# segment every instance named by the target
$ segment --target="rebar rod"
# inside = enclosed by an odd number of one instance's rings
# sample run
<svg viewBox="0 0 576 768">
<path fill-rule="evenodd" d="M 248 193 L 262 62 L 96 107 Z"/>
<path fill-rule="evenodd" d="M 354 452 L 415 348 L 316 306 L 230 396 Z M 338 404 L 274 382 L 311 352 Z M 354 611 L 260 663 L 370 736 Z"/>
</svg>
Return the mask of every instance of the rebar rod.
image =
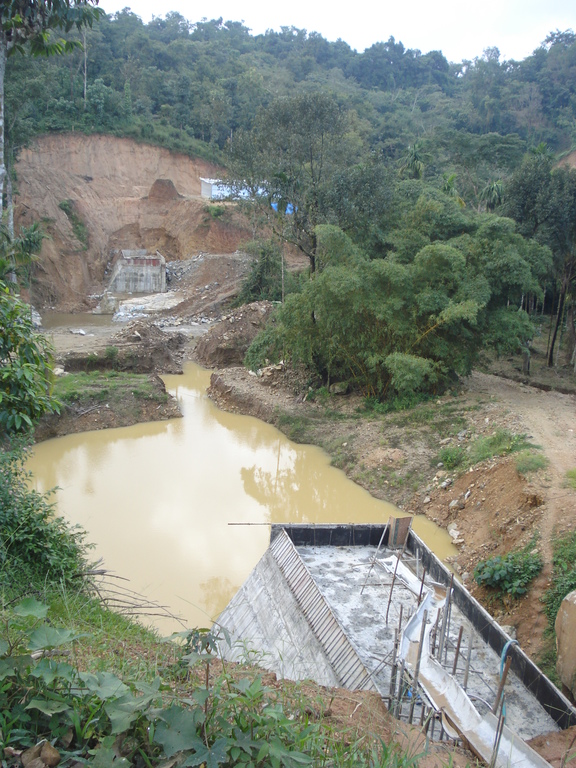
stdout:
<svg viewBox="0 0 576 768">
<path fill-rule="evenodd" d="M 448 610 L 448 614 L 446 630 L 446 634 L 444 646 L 444 663 L 447 664 L 448 651 L 450 643 L 450 629 L 451 625 L 452 603 L 451 597 L 452 593 L 452 590 L 450 590 L 450 597 L 447 608 Z"/>
<path fill-rule="evenodd" d="M 397 557 L 394 571 L 390 590 L 387 607 L 385 621 L 386 625 L 388 624 L 388 620 L 389 610 L 392 598 L 393 590 L 396 578 L 397 571 L 399 563 L 405 551 L 406 546 L 408 539 L 408 531 L 405 537 L 402 549 L 399 556 Z"/>
<path fill-rule="evenodd" d="M 453 665 L 452 674 L 454 677 L 456 674 L 458 661 L 461 644 L 463 633 L 464 628 L 461 624 L 460 628 L 456 647 L 454 661 Z"/>
<path fill-rule="evenodd" d="M 400 670 L 398 678 L 398 693 L 396 701 L 396 705 L 394 715 L 398 719 L 400 719 L 402 710 L 402 689 L 405 666 L 404 658 L 401 663 Z"/>
<path fill-rule="evenodd" d="M 496 695 L 496 699 L 492 708 L 492 713 L 496 715 L 502 696 L 504 687 L 511 663 L 511 656 L 507 656 L 504 668 L 499 684 Z"/>
<path fill-rule="evenodd" d="M 417 605 L 419 606 L 421 602 L 422 598 L 422 596 L 426 574 L 426 568 L 423 569 L 419 595 Z"/>
<path fill-rule="evenodd" d="M 435 648 L 438 630 L 439 621 L 440 617 L 440 612 L 438 611 L 436 615 L 436 621 L 433 629 L 431 633 L 431 646 L 430 653 L 433 657 L 435 653 Z"/>
<path fill-rule="evenodd" d="M 390 685 L 389 689 L 391 701 L 394 694 L 395 689 L 396 677 L 396 665 L 398 645 L 398 630 L 396 627 L 395 631 L 393 651 L 392 664 L 391 674 L 390 681 Z"/>
<path fill-rule="evenodd" d="M 470 638 L 468 642 L 468 653 L 466 657 L 466 666 L 464 669 L 464 680 L 462 684 L 462 687 L 465 691 L 468 686 L 468 674 L 470 671 L 470 661 L 472 657 L 472 645 L 474 638 L 474 634 L 470 631 Z"/>
</svg>

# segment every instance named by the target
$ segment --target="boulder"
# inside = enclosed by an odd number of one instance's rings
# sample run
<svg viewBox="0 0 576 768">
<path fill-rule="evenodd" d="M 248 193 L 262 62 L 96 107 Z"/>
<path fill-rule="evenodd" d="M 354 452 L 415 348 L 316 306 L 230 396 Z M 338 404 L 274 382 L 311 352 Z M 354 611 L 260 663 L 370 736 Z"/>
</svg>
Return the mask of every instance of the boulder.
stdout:
<svg viewBox="0 0 576 768">
<path fill-rule="evenodd" d="M 576 645 L 573 640 L 576 635 L 576 591 L 572 591 L 563 600 L 556 618 L 555 625 L 557 648 L 557 672 L 563 684 L 575 695 L 576 691 Z"/>
</svg>

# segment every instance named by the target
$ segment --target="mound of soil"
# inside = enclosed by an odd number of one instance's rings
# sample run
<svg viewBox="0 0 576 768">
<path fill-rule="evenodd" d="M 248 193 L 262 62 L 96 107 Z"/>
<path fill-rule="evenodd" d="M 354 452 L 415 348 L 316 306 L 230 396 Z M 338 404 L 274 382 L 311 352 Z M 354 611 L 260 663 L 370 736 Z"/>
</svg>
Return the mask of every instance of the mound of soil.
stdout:
<svg viewBox="0 0 576 768">
<path fill-rule="evenodd" d="M 162 373 L 175 374 L 182 373 L 183 348 L 188 339 L 181 333 L 165 333 L 159 328 L 149 323 L 136 321 L 110 338 L 110 343 L 105 349 L 87 353 L 74 351 L 64 355 L 61 361 L 65 370 L 69 372 L 100 370 L 114 370 L 137 373 Z"/>
<path fill-rule="evenodd" d="M 246 352 L 256 336 L 266 324 L 275 306 L 266 300 L 245 305 L 222 318 L 221 322 L 211 328 L 206 335 L 200 339 L 195 349 L 195 357 L 199 363 L 207 367 L 226 367 L 242 365 Z"/>
<path fill-rule="evenodd" d="M 177 199 L 181 197 L 177 191 L 171 179 L 157 179 L 152 186 L 148 195 L 148 200 L 159 201 L 165 201 Z"/>
</svg>

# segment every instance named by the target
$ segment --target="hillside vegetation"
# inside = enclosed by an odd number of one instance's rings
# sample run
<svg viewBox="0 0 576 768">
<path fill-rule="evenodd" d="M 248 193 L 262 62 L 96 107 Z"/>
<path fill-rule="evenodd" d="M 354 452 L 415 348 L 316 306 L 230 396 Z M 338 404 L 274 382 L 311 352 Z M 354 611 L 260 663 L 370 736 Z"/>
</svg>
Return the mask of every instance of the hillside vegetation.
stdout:
<svg viewBox="0 0 576 768">
<path fill-rule="evenodd" d="M 566 164 L 576 139 L 576 37 L 571 31 L 554 33 L 524 62 L 502 61 L 494 48 L 476 60 L 450 64 L 440 51 L 414 52 L 392 38 L 361 53 L 293 27 L 253 37 L 242 24 L 219 19 L 191 24 L 174 12 L 145 24 L 127 9 L 81 32 L 83 45 L 64 57 L 11 56 L 6 79 L 7 166 L 18 194 L 16 238 L 7 230 L 0 241 L 0 308 L 14 323 L 0 323 L 0 460 L 1 544 L 0 735 L 9 765 L 20 765 L 21 750 L 43 740 L 56 744 L 65 766 L 88 760 L 97 766 L 252 765 L 411 765 L 415 759 L 388 746 L 391 731 L 381 727 L 387 743 L 368 737 L 369 722 L 350 732 L 339 720 L 331 729 L 332 701 L 314 704 L 273 681 L 213 668 L 214 637 L 199 630 L 187 632 L 165 653 L 152 637 L 101 609 L 83 538 L 53 515 L 48 499 L 28 490 L 23 464 L 26 448 L 15 435 L 58 406 L 50 398 L 49 352 L 32 328 L 28 309 L 14 298 L 12 276 L 43 305 L 68 300 L 75 307 L 95 301 L 107 282 L 110 252 L 120 247 L 157 248 L 202 276 L 202 260 L 192 263 L 191 250 L 214 247 L 235 255 L 225 263 L 230 274 L 248 253 L 252 268 L 240 292 L 241 300 L 271 299 L 282 303 L 248 350 L 246 361 L 254 369 L 282 359 L 277 371 L 296 372 L 302 396 L 322 405 L 353 389 L 360 410 L 345 414 L 324 408 L 341 430 L 329 448 L 341 466 L 358 466 L 357 480 L 383 494 L 389 485 L 409 482 L 394 446 L 383 446 L 381 419 L 421 420 L 434 455 L 429 488 L 414 487 L 414 506 L 445 522 L 475 496 L 467 476 L 475 461 L 492 461 L 492 414 L 462 430 L 449 400 L 459 381 L 484 359 L 521 355 L 525 379 L 536 346 L 547 367 L 574 379 L 576 247 L 576 172 Z M 219 174 L 250 199 L 208 206 L 198 199 L 198 174 Z M 555 531 L 572 532 L 573 517 L 562 511 L 538 510 L 543 530 L 542 579 L 549 577 Z M 500 442 L 525 449 L 521 465 L 503 464 L 507 487 L 519 471 L 543 471 L 546 462 L 515 433 L 501 432 Z M 370 417 L 381 451 L 372 461 L 354 450 L 345 419 L 359 423 L 362 436 Z M 155 199 L 151 191 L 157 178 L 178 174 L 178 189 L 170 199 Z M 307 266 L 299 275 L 286 274 L 286 258 L 298 251 Z M 199 306 L 195 294 L 186 296 L 175 315 L 190 318 Z M 487 520 L 493 549 L 513 546 Z M 300 420 L 291 426 L 320 443 L 313 423 Z M 200 302 L 225 278 L 197 284 Z M 484 519 L 487 515 L 480 483 L 475 511 Z M 70 665 L 58 658 L 66 643 L 74 643 Z M 15 249 L 35 232 L 37 248 Z M 129 650 L 104 630 L 130 637 Z M 521 531 L 537 522 L 513 514 Z M 228 290 L 213 310 L 215 317 L 234 292 Z M 63 402 L 79 400 L 77 391 L 61 391 Z M 465 567 L 478 561 L 478 548 L 470 548 Z M 400 466 L 384 473 L 383 455 Z M 513 522 L 497 521 L 513 538 Z M 42 166 L 42 148 L 53 154 Z"/>
</svg>

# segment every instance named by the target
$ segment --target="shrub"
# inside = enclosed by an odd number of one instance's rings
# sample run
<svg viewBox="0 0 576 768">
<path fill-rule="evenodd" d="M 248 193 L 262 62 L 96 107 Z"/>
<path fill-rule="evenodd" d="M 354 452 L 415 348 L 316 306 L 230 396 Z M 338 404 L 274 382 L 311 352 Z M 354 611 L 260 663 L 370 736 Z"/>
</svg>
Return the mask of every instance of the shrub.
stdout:
<svg viewBox="0 0 576 768">
<path fill-rule="evenodd" d="M 522 450 L 517 455 L 515 460 L 516 468 L 519 474 L 524 475 L 546 468 L 548 464 L 548 460 L 544 455 L 527 450 Z"/>
<path fill-rule="evenodd" d="M 478 584 L 490 587 L 515 597 L 522 595 L 527 591 L 526 586 L 542 571 L 543 563 L 539 553 L 533 550 L 529 551 L 527 546 L 524 550 L 502 556 L 496 556 L 485 561 L 479 562 L 474 571 L 474 578 Z M 529 547 L 533 547 L 532 542 Z"/>
<path fill-rule="evenodd" d="M 437 457 L 437 461 L 442 462 L 445 468 L 449 470 L 455 469 L 463 464 L 466 457 L 466 451 L 459 445 L 452 445 L 441 449 Z"/>
<path fill-rule="evenodd" d="M 107 346 L 104 355 L 107 360 L 114 366 L 117 362 L 119 351 L 118 347 L 114 346 Z"/>
<path fill-rule="evenodd" d="M 62 518 L 56 517 L 46 494 L 41 494 L 29 487 L 29 473 L 25 471 L 26 448 L 24 440 L 20 439 L 0 451 L 0 585 L 13 589 L 27 590 L 44 585 L 47 580 L 66 583 L 77 582 L 79 575 L 85 570 L 85 547 L 83 543 L 83 532 L 72 530 Z"/>
<path fill-rule="evenodd" d="M 561 602 L 567 594 L 576 589 L 576 532 L 573 532 L 557 540 L 554 544 L 553 565 L 553 574 L 551 586 L 544 595 L 543 600 L 545 607 L 545 611 L 549 621 L 550 628 L 553 629 L 556 618 Z"/>
</svg>

